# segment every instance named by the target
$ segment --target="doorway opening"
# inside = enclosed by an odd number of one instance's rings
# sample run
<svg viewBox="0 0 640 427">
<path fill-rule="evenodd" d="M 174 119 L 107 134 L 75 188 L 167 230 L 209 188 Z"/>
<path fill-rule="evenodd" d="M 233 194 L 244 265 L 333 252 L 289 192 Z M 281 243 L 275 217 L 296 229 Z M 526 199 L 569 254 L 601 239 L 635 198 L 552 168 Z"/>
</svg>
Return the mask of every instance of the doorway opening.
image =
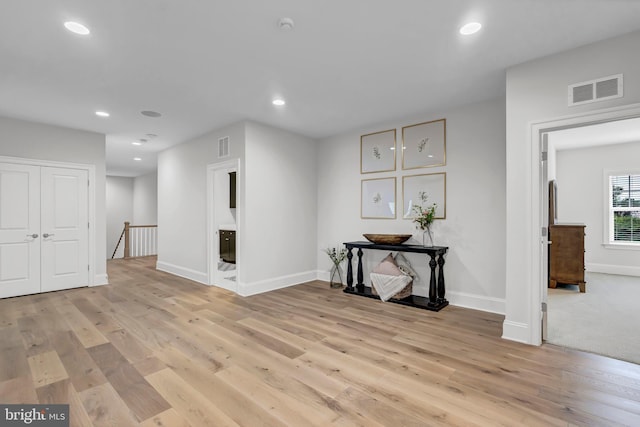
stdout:
<svg viewBox="0 0 640 427">
<path fill-rule="evenodd" d="M 620 248 L 605 248 L 608 241 L 608 211 L 606 203 L 610 196 L 604 175 L 607 169 L 616 169 L 624 166 L 619 161 L 636 156 L 625 156 L 623 151 L 636 144 L 640 145 L 640 109 L 636 106 L 569 119 L 543 123 L 533 126 L 534 161 L 539 162 L 533 171 L 538 173 L 538 179 L 534 179 L 534 213 L 538 220 L 534 225 L 539 242 L 538 250 L 533 253 L 537 256 L 539 288 L 533 290 L 533 313 L 541 313 L 540 321 L 531 323 L 533 327 L 539 326 L 540 342 L 547 342 L 627 360 L 624 356 L 608 353 L 597 348 L 614 347 L 603 340 L 602 346 L 576 345 L 581 340 L 562 341 L 562 336 L 571 337 L 582 331 L 592 336 L 597 335 L 589 324 L 607 324 L 606 316 L 617 314 L 624 307 L 601 307 L 597 310 L 588 310 L 589 299 L 593 299 L 602 285 L 614 281 L 628 281 L 623 272 L 631 270 L 607 271 L 602 256 L 608 250 L 609 256 L 618 257 L 621 253 Z M 556 223 L 572 224 L 581 223 L 586 225 L 585 242 L 586 292 L 581 294 L 579 284 L 564 284 L 556 289 L 548 289 L 549 279 L 549 245 L 553 245 L 554 238 L 547 233 L 552 222 L 551 215 L 557 218 Z M 586 313 L 584 318 L 575 325 L 572 333 L 566 316 L 576 316 L 581 310 Z M 549 182 L 555 182 L 557 197 L 551 204 Z M 549 210 L 550 206 L 558 208 L 555 212 Z M 626 297 L 622 296 L 618 300 L 623 303 Z M 640 250 L 634 252 L 640 258 Z"/>
<path fill-rule="evenodd" d="M 239 239 L 241 235 L 239 216 L 241 209 L 240 163 L 239 159 L 235 159 L 207 166 L 207 218 L 208 228 L 207 233 L 209 285 L 220 287 L 237 293 L 241 261 Z"/>
</svg>

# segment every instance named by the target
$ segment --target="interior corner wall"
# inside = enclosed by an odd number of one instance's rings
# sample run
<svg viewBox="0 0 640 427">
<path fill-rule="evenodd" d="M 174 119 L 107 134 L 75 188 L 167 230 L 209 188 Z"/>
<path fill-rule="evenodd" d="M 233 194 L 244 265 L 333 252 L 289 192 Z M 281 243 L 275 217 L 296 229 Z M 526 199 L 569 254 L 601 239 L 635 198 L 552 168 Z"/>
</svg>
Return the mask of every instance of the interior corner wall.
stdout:
<svg viewBox="0 0 640 427">
<path fill-rule="evenodd" d="M 412 221 L 402 218 L 402 212 L 398 212 L 396 219 L 361 219 L 361 179 L 396 177 L 396 205 L 402 205 L 402 176 L 446 172 L 446 219 L 434 221 L 435 244 L 449 247 L 445 265 L 446 297 L 452 304 L 500 313 L 504 312 L 505 282 L 504 260 L 505 256 L 505 99 L 499 98 L 446 111 L 437 111 L 378 124 L 319 141 L 318 148 L 318 241 L 315 253 L 319 270 L 323 271 L 326 280 L 332 263 L 322 249 L 329 247 L 343 247 L 343 242 L 364 240 L 362 233 L 414 233 L 409 243 L 422 244 L 422 234 Z M 446 166 L 406 170 L 402 170 L 402 157 L 397 155 L 395 172 L 360 174 L 360 135 L 395 128 L 397 153 L 402 146 L 402 127 L 446 117 Z M 414 294 L 427 296 L 430 271 L 425 255 L 406 254 L 420 278 L 414 282 Z M 387 254 L 379 251 L 365 251 L 364 257 L 365 281 L 368 285 L 369 271 Z M 354 254 L 353 265 L 355 270 L 358 257 Z"/>
<path fill-rule="evenodd" d="M 245 206 L 246 212 L 240 244 L 243 249 L 239 294 L 248 295 L 317 279 L 316 257 L 318 248 L 316 235 L 317 225 L 317 203 L 316 140 L 254 122 L 246 122 Z M 335 174 L 334 164 L 325 164 L 320 174 Z"/>
<path fill-rule="evenodd" d="M 116 258 L 124 258 L 124 241 L 121 241 L 116 252 L 115 250 L 123 230 L 125 221 L 130 222 L 133 226 L 133 208 L 134 178 L 126 177 L 107 176 L 106 181 L 106 214 L 107 246 L 106 250 L 108 260 L 113 256 Z"/>
<path fill-rule="evenodd" d="M 93 165 L 95 169 L 95 212 L 96 220 L 95 227 L 96 241 L 91 243 L 95 249 L 95 259 L 93 284 L 107 284 L 106 267 L 106 210 L 105 205 L 106 197 L 105 146 L 106 136 L 102 134 L 55 126 L 5 117 L 0 117 L 0 155 L 5 156 L 39 160 Z"/>
<path fill-rule="evenodd" d="M 506 291 L 506 317 L 503 329 L 503 338 L 534 344 L 540 342 L 540 336 L 535 336 L 541 317 L 540 308 L 534 307 L 535 295 L 541 293 L 541 283 L 532 283 L 532 271 L 540 267 L 533 264 L 534 255 L 539 249 L 539 241 L 533 236 L 534 220 L 532 212 L 539 208 L 532 203 L 532 169 L 537 163 L 532 154 L 532 124 L 558 118 L 575 117 L 611 108 L 640 103 L 640 57 L 637 53 L 637 48 L 640 44 L 640 31 L 610 39 L 518 65 L 507 70 L 506 80 L 507 154 L 506 186 L 507 190 Z M 568 85 L 620 73 L 624 74 L 624 97 L 572 107 L 568 107 Z"/>
<path fill-rule="evenodd" d="M 624 248 L 611 248 L 603 245 L 608 239 L 608 231 L 605 227 L 606 215 L 605 207 L 608 202 L 608 187 L 605 181 L 605 171 L 629 172 L 634 173 L 640 171 L 640 142 L 628 143 L 557 151 L 558 223 L 585 223 L 585 266 L 587 271 L 640 276 L 640 250 Z"/>
<path fill-rule="evenodd" d="M 208 283 L 207 240 L 207 165 L 236 158 L 244 159 L 244 142 L 245 138 L 244 123 L 239 123 L 212 131 L 159 153 L 157 182 L 158 188 L 158 249 L 157 268 L 161 270 L 203 283 Z M 228 136 L 230 144 L 230 156 L 220 159 L 217 154 L 219 139 Z"/>
<path fill-rule="evenodd" d="M 133 207 L 132 220 L 134 225 L 152 225 L 157 224 L 158 194 L 157 171 L 133 178 Z"/>
</svg>

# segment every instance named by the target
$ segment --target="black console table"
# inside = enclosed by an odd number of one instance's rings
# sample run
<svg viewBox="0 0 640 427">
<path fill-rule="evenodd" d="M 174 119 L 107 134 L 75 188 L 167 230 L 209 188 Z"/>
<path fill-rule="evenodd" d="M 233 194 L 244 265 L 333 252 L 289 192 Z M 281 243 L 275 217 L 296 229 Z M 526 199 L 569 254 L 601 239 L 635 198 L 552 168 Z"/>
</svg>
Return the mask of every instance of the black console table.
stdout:
<svg viewBox="0 0 640 427">
<path fill-rule="evenodd" d="M 365 287 L 362 263 L 363 249 L 374 249 L 390 251 L 421 253 L 429 254 L 430 259 L 429 264 L 431 271 L 429 286 L 429 298 L 411 295 L 406 298 L 397 300 L 392 298 L 389 302 L 435 311 L 439 311 L 450 303 L 445 298 L 445 283 L 443 267 L 445 263 L 444 256 L 448 250 L 448 247 L 436 246 L 428 247 L 417 245 L 399 245 L 377 244 L 361 241 L 344 243 L 347 249 L 347 286 L 344 290 L 345 293 L 353 294 L 378 299 L 380 298 L 376 295 L 372 294 L 370 288 Z M 353 275 L 352 260 L 353 256 L 352 249 L 358 248 L 357 253 L 358 257 L 357 280 L 356 287 L 353 286 Z M 437 278 L 436 282 L 436 266 L 438 266 Z"/>
</svg>

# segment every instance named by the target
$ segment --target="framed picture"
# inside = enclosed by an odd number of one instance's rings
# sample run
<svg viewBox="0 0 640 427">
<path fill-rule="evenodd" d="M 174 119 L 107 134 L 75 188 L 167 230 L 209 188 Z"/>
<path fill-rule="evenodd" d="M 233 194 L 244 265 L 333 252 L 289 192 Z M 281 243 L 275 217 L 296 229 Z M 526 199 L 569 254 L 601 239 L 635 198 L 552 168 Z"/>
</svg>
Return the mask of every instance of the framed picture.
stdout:
<svg viewBox="0 0 640 427">
<path fill-rule="evenodd" d="M 396 177 L 391 178 L 372 179 L 362 180 L 361 189 L 361 218 L 378 219 L 396 219 Z"/>
<path fill-rule="evenodd" d="M 427 167 L 442 166 L 446 165 L 446 118 L 404 127 L 402 129 L 402 169 L 408 169 L 423 168 Z"/>
<path fill-rule="evenodd" d="M 360 136 L 361 138 L 361 174 L 379 172 L 392 171 L 396 171 L 396 130 L 393 129 Z"/>
<path fill-rule="evenodd" d="M 420 175 L 404 176 L 402 184 L 403 198 L 403 219 L 412 219 L 416 216 L 414 206 L 418 205 L 424 208 L 430 207 L 434 202 L 436 205 L 436 210 L 435 219 L 446 219 L 446 172 Z"/>
</svg>

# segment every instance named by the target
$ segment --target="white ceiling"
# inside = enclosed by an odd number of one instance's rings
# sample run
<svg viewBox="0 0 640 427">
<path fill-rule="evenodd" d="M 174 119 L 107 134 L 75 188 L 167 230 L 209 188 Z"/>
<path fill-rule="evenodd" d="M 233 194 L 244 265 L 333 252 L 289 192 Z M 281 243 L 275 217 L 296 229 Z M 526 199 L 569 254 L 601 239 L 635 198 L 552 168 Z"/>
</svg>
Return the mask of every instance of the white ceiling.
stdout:
<svg viewBox="0 0 640 427">
<path fill-rule="evenodd" d="M 450 107 L 499 96 L 505 91 L 505 69 L 521 62 L 640 29 L 640 2 L 633 0 L 348 0 L 236 0 L 232 1 L 198 0 L 2 0 L 0 6 L 0 115 L 106 133 L 108 174 L 135 176 L 155 169 L 156 152 L 218 127 L 247 118 L 313 137 L 323 137 L 399 117 Z M 73 35 L 62 26 L 68 20 L 82 22 L 92 30 L 90 36 Z M 477 35 L 462 37 L 456 30 L 467 21 L 480 21 L 484 27 Z M 278 30 L 278 19 L 287 16 L 296 21 L 293 31 Z M 149 133 L 159 135 L 141 148 L 134 148 L 131 143 Z M 284 96 L 288 105 L 276 109 L 270 102 L 274 96 Z M 162 112 L 161 119 L 141 116 L 142 109 Z M 112 116 L 104 120 L 94 116 L 95 110 L 107 110 Z M 133 162 L 135 154 L 143 158 L 143 162 Z"/>
</svg>

